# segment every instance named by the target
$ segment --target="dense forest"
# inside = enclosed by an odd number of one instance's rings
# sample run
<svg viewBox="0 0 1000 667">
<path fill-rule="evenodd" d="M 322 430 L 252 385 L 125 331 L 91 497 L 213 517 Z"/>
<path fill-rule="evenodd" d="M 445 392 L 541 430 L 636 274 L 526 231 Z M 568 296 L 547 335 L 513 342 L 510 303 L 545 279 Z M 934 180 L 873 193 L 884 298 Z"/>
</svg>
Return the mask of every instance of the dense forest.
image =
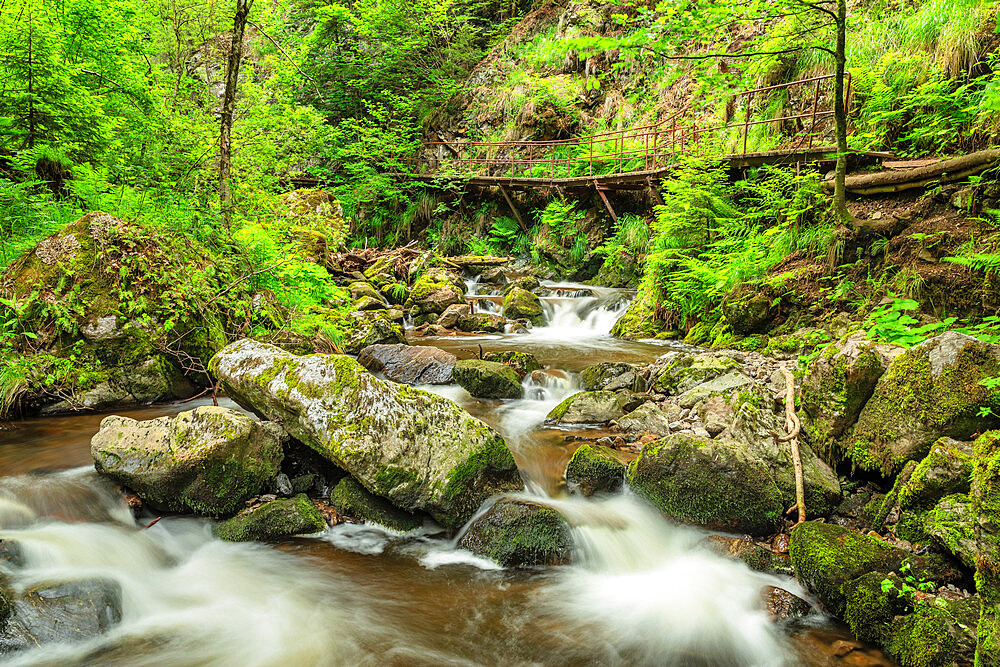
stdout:
<svg viewBox="0 0 1000 667">
<path fill-rule="evenodd" d="M 687 664 L 694 653 L 712 665 L 1000 665 L 1000 418 L 1000 4 L 995 0 L 380 0 L 58 0 L 0 0 L 0 652 L 31 663 L 192 664 L 189 652 L 204 652 L 206 664 L 449 662 L 533 664 Z M 120 523 L 124 496 L 129 534 L 151 576 L 171 577 L 182 562 L 220 582 L 237 560 L 258 591 L 282 590 L 288 615 L 269 638 L 246 639 L 258 593 L 211 588 L 240 611 L 228 626 L 187 621 L 173 642 L 144 626 L 189 604 L 122 577 L 120 565 L 99 560 L 61 596 L 105 609 L 98 621 L 79 609 L 66 630 L 40 587 L 48 552 L 32 541 L 51 525 Z M 336 584 L 284 548 L 326 563 L 354 594 L 360 619 L 390 614 L 379 599 L 406 588 L 422 571 L 443 577 L 420 592 L 440 623 L 467 639 L 437 649 L 415 612 L 399 612 L 399 634 L 378 630 L 379 653 L 351 626 L 336 647 L 320 628 L 342 619 L 308 614 Z M 224 563 L 205 556 L 220 542 L 281 541 L 277 551 L 229 551 Z M 362 587 L 372 570 L 346 553 L 393 559 L 383 589 Z M 477 622 L 458 630 L 446 624 L 466 596 L 477 599 Z M 282 568 L 318 585 L 310 592 L 287 592 Z M 85 464 L 87 483 L 53 471 Z M 609 577 L 633 570 L 642 576 L 630 584 Z M 550 628 L 544 642 L 523 628 Z M 320 535 L 309 547 L 289 536 Z"/>
</svg>

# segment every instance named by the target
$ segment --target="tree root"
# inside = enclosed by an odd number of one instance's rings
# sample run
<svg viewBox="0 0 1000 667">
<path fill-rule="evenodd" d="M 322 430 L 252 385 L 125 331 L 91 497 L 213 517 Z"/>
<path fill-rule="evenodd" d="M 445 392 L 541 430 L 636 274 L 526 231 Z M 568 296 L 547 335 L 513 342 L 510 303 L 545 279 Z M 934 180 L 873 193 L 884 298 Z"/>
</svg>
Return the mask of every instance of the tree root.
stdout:
<svg viewBox="0 0 1000 667">
<path fill-rule="evenodd" d="M 775 438 L 781 442 L 789 442 L 795 475 L 796 499 L 796 505 L 798 512 L 797 525 L 805 521 L 806 517 L 803 470 L 797 438 L 801 430 L 801 423 L 796 413 L 795 406 L 795 388 L 794 377 L 791 370 L 783 366 L 781 371 L 786 383 L 785 402 L 785 427 L 787 432 L 786 436 Z"/>
</svg>

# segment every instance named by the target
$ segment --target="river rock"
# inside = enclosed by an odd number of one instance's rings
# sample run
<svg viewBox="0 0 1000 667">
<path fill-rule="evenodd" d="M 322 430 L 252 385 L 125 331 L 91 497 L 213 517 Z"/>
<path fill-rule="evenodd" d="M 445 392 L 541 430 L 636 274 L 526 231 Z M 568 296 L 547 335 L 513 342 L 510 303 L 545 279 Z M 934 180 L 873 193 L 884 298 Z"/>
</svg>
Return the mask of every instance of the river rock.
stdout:
<svg viewBox="0 0 1000 667">
<path fill-rule="evenodd" d="M 516 372 L 508 366 L 500 363 L 476 359 L 458 360 L 453 370 L 453 379 L 473 396 L 481 398 L 521 398 L 523 394 L 523 389 L 520 378 Z"/>
<path fill-rule="evenodd" d="M 507 276 L 500 267 L 489 267 L 484 269 L 480 275 L 480 282 L 496 285 L 505 285 L 508 281 Z"/>
<path fill-rule="evenodd" d="M 532 292 L 539 289 L 541 285 L 537 277 L 530 275 L 524 275 L 511 280 L 508 283 L 504 288 L 504 295 L 515 289 L 520 289 Z"/>
<path fill-rule="evenodd" d="M 502 492 L 524 488 L 512 455 L 499 434 L 461 409 L 456 403 L 425 391 L 377 379 L 351 358 L 341 355 L 312 355 L 300 358 L 273 346 L 244 339 L 225 348 L 213 358 L 210 367 L 229 396 L 248 409 L 280 422 L 291 435 L 352 475 L 371 492 L 408 511 L 424 510 L 448 528 L 457 528 L 467 521 L 487 497 Z"/>
<path fill-rule="evenodd" d="M 599 391 L 589 391 L 575 394 L 565 399 L 547 415 L 546 421 L 561 424 L 597 424 L 604 423 L 621 418 L 625 413 L 619 396 L 613 392 Z"/>
<path fill-rule="evenodd" d="M 382 303 L 384 308 L 386 304 L 385 300 L 378 290 L 369 283 L 360 281 L 349 283 L 348 287 L 352 300 L 358 300 L 367 297 L 375 301 Z"/>
<path fill-rule="evenodd" d="M 505 567 L 524 567 L 546 565 L 559 565 L 571 562 L 572 540 L 569 525 L 560 513 L 551 507 L 535 502 L 512 499 L 501 499 L 484 514 L 473 522 L 459 541 L 459 546 L 481 556 L 486 557 Z"/>
<path fill-rule="evenodd" d="M 584 368 L 580 375 L 583 388 L 587 391 L 596 391 L 605 389 L 606 386 L 619 377 L 628 373 L 632 373 L 636 370 L 631 364 L 620 362 L 604 362 L 597 364 L 591 365 Z"/>
<path fill-rule="evenodd" d="M 91 442 L 91 452 L 98 472 L 133 490 L 146 502 L 155 507 L 173 511 L 219 516 L 230 514 L 242 507 L 243 501 L 259 493 L 277 473 L 283 457 L 281 444 L 288 438 L 277 424 L 260 422 L 237 411 L 221 407 L 203 406 L 168 417 L 144 421 L 118 416 L 106 417 Z"/>
<path fill-rule="evenodd" d="M 902 665 L 987 665 L 994 664 L 985 659 L 985 651 L 981 651 L 977 658 L 977 627 L 981 605 L 977 595 L 968 598 L 956 600 L 937 598 L 915 606 L 912 613 L 894 618 L 889 627 L 888 638 L 884 645 L 885 650 Z"/>
<path fill-rule="evenodd" d="M 700 541 L 699 545 L 719 555 L 739 560 L 746 564 L 750 569 L 768 574 L 783 576 L 794 576 L 794 570 L 788 557 L 777 554 L 746 537 L 741 538 L 719 535 L 708 535 Z"/>
<path fill-rule="evenodd" d="M 10 597 L 6 625 L 0 613 L 0 654 L 33 648 L 41 644 L 79 642 L 98 637 L 120 622 L 122 614 L 121 590 L 116 582 L 98 579 L 85 579 L 71 582 L 39 585 Z M 0 591 L 0 612 L 2 612 L 4 594 Z"/>
<path fill-rule="evenodd" d="M 432 346 L 412 346 L 404 344 L 374 345 L 362 349 L 358 356 L 358 362 L 372 372 L 382 372 L 386 378 L 393 381 L 411 385 L 430 384 L 448 384 L 452 382 L 452 370 L 457 360 L 453 354 Z"/>
<path fill-rule="evenodd" d="M 325 529 L 327 525 L 323 517 L 310 500 L 303 493 L 290 498 L 275 499 L 243 511 L 231 518 L 216 524 L 213 531 L 221 539 L 235 542 L 276 540 L 296 535 L 316 533 Z"/>
<path fill-rule="evenodd" d="M 704 354 L 676 353 L 662 368 L 654 384 L 654 388 L 659 392 L 671 395 L 682 394 L 699 385 L 741 368 L 738 362 L 730 358 Z"/>
<path fill-rule="evenodd" d="M 464 332 L 471 332 L 503 333 L 507 322 L 503 316 L 493 313 L 476 313 L 458 318 L 457 328 Z"/>
<path fill-rule="evenodd" d="M 503 316 L 511 320 L 526 319 L 536 326 L 544 325 L 546 318 L 539 298 L 534 294 L 519 287 L 515 287 L 507 292 L 503 300 L 502 311 Z"/>
<path fill-rule="evenodd" d="M 897 357 L 878 381 L 873 395 L 863 409 L 846 447 L 847 456 L 856 468 L 889 475 L 897 473 L 906 461 L 923 459 L 935 440 L 943 436 L 966 440 L 973 434 L 998 422 L 997 418 L 980 416 L 980 408 L 989 408 L 1000 415 L 1000 389 L 992 389 L 978 384 L 982 380 L 1000 376 L 1000 346 L 986 343 L 961 333 L 950 331 L 913 347 Z"/>
<path fill-rule="evenodd" d="M 344 477 L 330 494 L 330 502 L 340 514 L 383 526 L 401 532 L 407 532 L 421 527 L 423 522 L 417 516 L 394 507 L 388 500 L 369 493 L 363 486 L 351 477 Z"/>
<path fill-rule="evenodd" d="M 764 586 L 761 590 L 760 598 L 763 607 L 772 622 L 781 622 L 806 616 L 811 612 L 811 605 L 805 600 L 784 589 L 772 586 Z"/>
<path fill-rule="evenodd" d="M 975 570 L 978 551 L 974 533 L 976 517 L 972 499 L 966 494 L 954 494 L 943 498 L 928 512 L 924 520 L 924 530 L 938 544 L 971 570 Z"/>
<path fill-rule="evenodd" d="M 456 328 L 461 318 L 466 317 L 472 314 L 472 309 L 470 305 L 466 303 L 455 303 L 447 307 L 442 313 L 438 319 L 436 324 L 440 327 L 448 329 Z"/>
<path fill-rule="evenodd" d="M 343 345 L 345 351 L 352 354 L 356 354 L 366 347 L 379 344 L 400 344 L 406 342 L 402 328 L 394 320 L 389 311 L 383 310 L 351 312 L 347 323 Z"/>
<path fill-rule="evenodd" d="M 699 403 L 715 395 L 728 394 L 743 387 L 753 384 L 753 380 L 743 373 L 738 371 L 732 371 L 725 374 L 695 386 L 681 394 L 677 401 L 682 408 L 692 408 Z"/>
<path fill-rule="evenodd" d="M 608 493 L 617 492 L 623 484 L 626 466 L 610 448 L 595 444 L 585 443 L 575 450 L 568 463 L 565 472 L 565 479 L 570 490 L 588 497 L 597 493 Z"/>
<path fill-rule="evenodd" d="M 387 302 L 379 297 L 378 299 L 366 295 L 353 302 L 350 307 L 354 311 L 366 311 L 383 310 L 387 308 Z"/>
<path fill-rule="evenodd" d="M 535 371 L 542 370 L 542 366 L 537 360 L 535 356 L 530 353 L 509 350 L 505 351 L 488 352 L 483 355 L 483 360 L 495 362 L 504 364 L 512 368 L 522 378 Z"/>
<path fill-rule="evenodd" d="M 439 268 L 433 268 L 427 270 L 414 284 L 405 305 L 406 308 L 417 307 L 421 313 L 428 313 L 441 314 L 451 305 L 465 303 L 465 296 L 466 287 L 464 281 L 455 273 Z"/>
<path fill-rule="evenodd" d="M 772 533 L 777 527 L 784 509 L 781 493 L 763 462 L 737 443 L 677 433 L 644 446 L 636 460 L 629 464 L 626 479 L 631 489 L 648 500 L 670 518 L 714 530 L 761 535 Z"/>
<path fill-rule="evenodd" d="M 876 343 L 869 340 L 864 332 L 858 332 L 830 345 L 810 363 L 800 388 L 800 415 L 804 437 L 828 464 L 835 465 L 841 460 L 835 443 L 857 420 L 863 408 L 874 392 L 877 383 L 894 358 L 903 352 L 903 348 L 893 345 Z"/>
<path fill-rule="evenodd" d="M 631 412 L 617 420 L 618 428 L 624 431 L 639 432 L 648 432 L 658 436 L 665 436 L 670 434 L 671 430 L 670 426 L 671 418 L 653 402 L 647 401 Z"/>
</svg>

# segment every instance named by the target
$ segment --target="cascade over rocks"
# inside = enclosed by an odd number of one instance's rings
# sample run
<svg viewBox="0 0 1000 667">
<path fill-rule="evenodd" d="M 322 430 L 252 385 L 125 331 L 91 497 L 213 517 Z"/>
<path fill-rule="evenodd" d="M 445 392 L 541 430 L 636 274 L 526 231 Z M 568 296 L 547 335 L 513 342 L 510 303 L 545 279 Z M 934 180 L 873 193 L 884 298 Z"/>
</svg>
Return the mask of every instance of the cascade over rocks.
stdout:
<svg viewBox="0 0 1000 667">
<path fill-rule="evenodd" d="M 416 307 L 418 312 L 424 314 L 428 313 L 441 314 L 451 305 L 465 303 L 465 296 L 466 286 L 461 277 L 454 273 L 440 268 L 433 268 L 428 270 L 414 283 L 408 298 L 404 304 L 406 308 Z"/>
<path fill-rule="evenodd" d="M 226 516 L 241 508 L 245 500 L 259 493 L 278 472 L 283 457 L 282 444 L 288 437 L 277 424 L 260 422 L 240 412 L 221 407 L 203 406 L 168 417 L 144 421 L 118 416 L 106 417 L 92 440 L 91 451 L 98 472 L 133 490 L 146 502 L 154 507 L 180 512 L 191 512 L 214 516 Z"/>
<path fill-rule="evenodd" d="M 572 541 L 569 525 L 559 512 L 543 504 L 524 500 L 504 498 L 498 501 L 480 517 L 473 522 L 459 541 L 459 546 L 481 556 L 486 557 L 505 567 L 525 567 L 545 565 L 560 565 L 570 562 L 572 553 Z"/>
<path fill-rule="evenodd" d="M 371 492 L 408 511 L 424 510 L 448 528 L 457 528 L 467 521 L 486 498 L 496 493 L 523 488 L 513 457 L 502 438 L 491 428 L 471 416 L 450 400 L 408 386 L 389 383 L 373 376 L 354 360 L 342 355 L 295 356 L 273 346 L 244 339 L 225 348 L 214 357 L 210 366 L 228 395 L 244 407 L 281 424 L 291 435 L 352 475 Z"/>
<path fill-rule="evenodd" d="M 457 360 L 453 354 L 432 346 L 412 346 L 404 344 L 381 344 L 367 347 L 361 350 L 358 356 L 358 362 L 373 372 L 382 372 L 386 378 L 393 381 L 411 385 L 430 384 L 448 384 L 452 382 L 452 370 Z"/>
<path fill-rule="evenodd" d="M 944 436 L 965 440 L 984 427 L 997 423 L 997 418 L 980 417 L 980 408 L 987 407 L 1000 415 L 1000 390 L 979 385 L 981 380 L 1000 376 L 1000 347 L 954 331 L 950 331 L 921 343 L 895 358 L 877 384 L 873 395 L 862 410 L 856 426 L 846 440 L 846 455 L 856 468 L 890 475 L 898 472 L 906 461 L 924 457 L 936 439 Z"/>
<path fill-rule="evenodd" d="M 42 644 L 79 642 L 98 637 L 120 622 L 122 615 L 121 589 L 116 582 L 99 579 L 84 579 L 70 582 L 40 584 L 19 593 L 0 589 L 0 656 L 35 647 Z"/>
</svg>

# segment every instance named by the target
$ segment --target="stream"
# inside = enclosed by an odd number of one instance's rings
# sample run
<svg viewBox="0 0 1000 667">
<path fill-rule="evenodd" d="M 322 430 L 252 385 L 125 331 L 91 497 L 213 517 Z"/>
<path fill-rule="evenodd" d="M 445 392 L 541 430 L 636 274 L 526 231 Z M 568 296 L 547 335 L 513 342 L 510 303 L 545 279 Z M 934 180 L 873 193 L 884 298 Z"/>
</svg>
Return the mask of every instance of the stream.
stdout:
<svg viewBox="0 0 1000 667">
<path fill-rule="evenodd" d="M 576 373 L 589 364 L 605 361 L 649 362 L 678 344 L 616 340 L 607 334 L 629 299 L 623 292 L 570 284 L 545 284 L 543 302 L 550 324 L 525 334 L 425 337 L 410 342 L 440 347 L 464 358 L 486 351 L 514 349 L 533 353 L 551 371 L 540 385 L 526 379 L 525 399 L 477 400 L 456 385 L 423 387 L 453 400 L 500 431 L 510 445 L 525 481 L 523 496 L 558 508 L 573 525 L 574 565 L 523 571 L 507 570 L 458 548 L 432 525 L 404 535 L 366 524 L 340 524 L 320 534 L 269 545 L 226 543 L 213 538 L 206 520 L 167 516 L 146 530 L 138 530 L 154 516 L 136 522 L 117 491 L 93 472 L 89 443 L 103 415 L 87 414 L 27 420 L 0 434 L 0 538 L 18 542 L 25 564 L 15 569 L 0 558 L 18 588 L 83 579 L 113 579 L 122 589 L 122 619 L 99 638 L 71 644 L 46 644 L 0 658 L 13 665 L 300 665 L 323 664 L 376 665 L 889 665 L 879 653 L 860 645 L 829 618 L 817 612 L 792 624 L 772 624 L 758 602 L 761 585 L 774 585 L 809 598 L 795 580 L 760 574 L 697 546 L 705 532 L 672 524 L 626 490 L 620 495 L 588 499 L 567 495 L 561 475 L 575 444 L 568 436 L 600 430 L 555 428 L 542 424 L 548 411 L 579 388 Z M 120 412 L 137 419 L 173 414 L 212 402 L 208 399 Z M 469 284 L 476 310 L 494 311 L 497 299 Z M 224 398 L 219 404 L 239 409 Z"/>
</svg>

